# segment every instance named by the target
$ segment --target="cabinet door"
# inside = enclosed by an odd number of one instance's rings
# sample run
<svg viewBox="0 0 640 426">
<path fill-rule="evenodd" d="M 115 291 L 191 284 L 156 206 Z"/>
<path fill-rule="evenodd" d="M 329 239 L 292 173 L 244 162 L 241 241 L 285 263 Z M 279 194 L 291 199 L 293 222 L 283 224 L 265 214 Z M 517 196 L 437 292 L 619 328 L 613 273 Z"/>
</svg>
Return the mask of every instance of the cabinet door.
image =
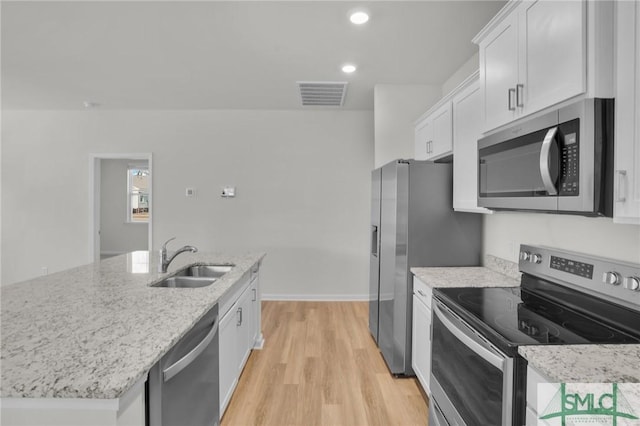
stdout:
<svg viewBox="0 0 640 426">
<path fill-rule="evenodd" d="M 484 103 L 481 108 L 484 113 L 483 131 L 487 131 L 500 126 L 511 121 L 516 117 L 515 96 L 515 91 L 518 80 L 518 13 L 513 13 L 504 19 L 479 45 L 480 63 L 480 77 Z"/>
<path fill-rule="evenodd" d="M 256 276 L 251 283 L 250 289 L 251 303 L 249 319 L 249 343 L 251 348 L 255 348 L 258 338 L 259 323 L 260 309 L 260 304 L 258 290 L 258 277 Z"/>
<path fill-rule="evenodd" d="M 617 2 L 617 77 L 616 102 L 614 209 L 614 222 L 621 223 L 640 224 L 640 68 L 640 4 L 636 2 Z"/>
<path fill-rule="evenodd" d="M 413 301 L 412 345 L 412 366 L 425 392 L 430 395 L 429 385 L 431 365 L 431 342 L 430 338 L 431 330 L 431 310 L 414 294 Z"/>
<path fill-rule="evenodd" d="M 253 293 L 249 286 L 241 296 L 238 302 L 238 308 L 236 313 L 237 317 L 237 362 L 236 372 L 239 377 L 249 356 L 253 345 L 250 334 L 252 318 L 251 311 L 253 306 L 252 297 Z"/>
<path fill-rule="evenodd" d="M 452 101 L 453 119 L 453 153 L 454 157 L 453 168 L 453 206 L 455 210 L 487 213 L 491 211 L 477 206 L 478 180 L 478 156 L 477 144 L 481 131 L 481 112 L 480 83 L 476 81 L 459 93 L 455 95 Z"/>
<path fill-rule="evenodd" d="M 439 108 L 432 114 L 433 120 L 433 142 L 430 151 L 428 155 L 428 159 L 436 159 L 444 157 L 452 153 L 452 126 L 451 103 L 447 101 L 443 106 Z"/>
<path fill-rule="evenodd" d="M 415 147 L 414 158 L 417 160 L 426 160 L 429 156 L 430 147 L 431 147 L 433 139 L 433 124 L 431 118 L 432 117 L 428 117 L 416 125 L 415 132 Z"/>
<path fill-rule="evenodd" d="M 520 67 L 516 99 L 517 107 L 523 109 L 522 113 L 526 114 L 538 111 L 580 94 L 586 91 L 586 1 L 549 1 L 540 0 L 523 3 L 519 15 L 519 35 Z"/>
<path fill-rule="evenodd" d="M 231 308 L 220 321 L 219 332 L 219 362 L 220 400 L 220 416 L 221 418 L 237 384 L 238 372 L 237 329 L 236 313 L 238 304 L 234 304 Z"/>
</svg>

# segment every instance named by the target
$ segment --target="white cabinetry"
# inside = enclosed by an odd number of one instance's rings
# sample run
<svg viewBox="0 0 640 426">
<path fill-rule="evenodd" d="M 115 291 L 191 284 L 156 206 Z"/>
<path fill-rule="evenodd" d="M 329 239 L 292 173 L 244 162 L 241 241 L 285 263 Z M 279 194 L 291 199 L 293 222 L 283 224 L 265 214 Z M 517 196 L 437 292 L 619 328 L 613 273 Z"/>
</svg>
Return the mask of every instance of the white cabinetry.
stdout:
<svg viewBox="0 0 640 426">
<path fill-rule="evenodd" d="M 451 104 L 450 99 L 445 99 L 437 104 L 421 117 L 416 124 L 415 131 L 415 160 L 437 160 L 452 154 L 452 127 Z"/>
<path fill-rule="evenodd" d="M 479 47 L 483 120 L 482 131 L 486 132 L 523 116 L 528 115 L 582 94 L 593 97 L 612 97 L 612 13 L 613 2 L 577 1 L 515 1 L 511 0 L 473 40 Z"/>
<path fill-rule="evenodd" d="M 538 411 L 538 407 L 545 407 L 548 405 L 558 389 L 558 384 L 554 383 L 538 371 L 530 366 L 527 366 L 527 382 L 526 405 L 526 426 L 536 426 L 539 424 L 538 419 L 539 415 Z M 538 393 L 539 384 L 544 384 L 550 388 Z M 539 397 L 545 398 L 545 400 L 539 401 Z"/>
<path fill-rule="evenodd" d="M 221 299 L 220 306 L 221 317 L 219 331 L 219 371 L 220 393 L 220 416 L 222 417 L 237 385 L 239 378 L 253 348 L 262 347 L 262 336 L 260 330 L 260 308 L 258 271 L 257 266 L 242 279 Z"/>
<path fill-rule="evenodd" d="M 614 222 L 640 224 L 640 70 L 640 4 L 636 1 L 620 1 L 615 3 L 617 7 L 616 16 L 617 21 L 616 46 L 616 104 L 615 155 Z"/>
<path fill-rule="evenodd" d="M 412 330 L 412 367 L 420 383 L 427 394 L 430 395 L 430 390 L 429 385 L 431 366 L 431 307 L 432 291 L 430 287 L 415 277 L 413 279 L 413 307 Z"/>
<path fill-rule="evenodd" d="M 453 130 L 453 210 L 471 212 L 491 213 L 491 211 L 477 206 L 478 180 L 478 168 L 477 141 L 480 137 L 481 131 L 481 115 L 480 110 L 481 104 L 479 79 L 477 71 L 461 84 L 456 90 L 452 100 Z"/>
</svg>

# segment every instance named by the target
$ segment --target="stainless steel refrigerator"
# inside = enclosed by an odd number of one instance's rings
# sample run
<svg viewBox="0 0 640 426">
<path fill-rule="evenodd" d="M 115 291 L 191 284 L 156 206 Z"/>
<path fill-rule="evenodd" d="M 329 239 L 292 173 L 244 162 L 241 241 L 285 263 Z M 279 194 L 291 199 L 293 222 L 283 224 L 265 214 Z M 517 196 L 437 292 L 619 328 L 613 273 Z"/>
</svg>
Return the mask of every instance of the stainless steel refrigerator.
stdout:
<svg viewBox="0 0 640 426">
<path fill-rule="evenodd" d="M 454 212 L 452 206 L 452 165 L 410 160 L 395 160 L 372 172 L 372 196 L 369 325 L 372 336 L 376 341 L 391 372 L 396 375 L 414 375 L 411 365 L 412 281 L 411 267 L 447 266 L 476 266 L 480 264 L 481 239 L 481 214 Z"/>
</svg>

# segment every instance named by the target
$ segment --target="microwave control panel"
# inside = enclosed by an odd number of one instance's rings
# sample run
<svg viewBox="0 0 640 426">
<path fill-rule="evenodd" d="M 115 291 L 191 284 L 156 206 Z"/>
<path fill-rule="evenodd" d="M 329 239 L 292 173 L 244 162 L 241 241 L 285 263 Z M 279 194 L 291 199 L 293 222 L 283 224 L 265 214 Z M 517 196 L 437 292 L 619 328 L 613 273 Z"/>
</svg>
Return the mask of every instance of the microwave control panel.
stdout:
<svg viewBox="0 0 640 426">
<path fill-rule="evenodd" d="M 559 184 L 559 194 L 565 196 L 579 195 L 579 136 L 578 132 L 579 126 L 579 118 L 559 125 L 560 131 L 563 136 L 560 141 L 560 154 L 561 158 Z"/>
</svg>

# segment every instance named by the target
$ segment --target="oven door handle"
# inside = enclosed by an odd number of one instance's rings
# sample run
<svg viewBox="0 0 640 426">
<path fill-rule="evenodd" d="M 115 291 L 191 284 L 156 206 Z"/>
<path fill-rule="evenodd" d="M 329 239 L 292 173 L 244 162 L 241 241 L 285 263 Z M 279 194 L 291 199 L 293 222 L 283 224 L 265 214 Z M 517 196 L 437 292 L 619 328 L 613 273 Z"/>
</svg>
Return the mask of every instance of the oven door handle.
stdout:
<svg viewBox="0 0 640 426">
<path fill-rule="evenodd" d="M 442 310 L 441 304 L 434 299 L 433 312 L 447 329 L 450 332 L 467 347 L 487 362 L 502 371 L 504 371 L 504 366 L 506 357 L 501 356 L 477 341 L 463 330 L 455 325 L 452 320 L 449 318 L 451 314 Z M 479 338 L 479 336 L 474 337 Z"/>
<path fill-rule="evenodd" d="M 543 141 L 540 153 L 539 166 L 542 180 L 545 188 L 549 195 L 557 195 L 558 193 L 554 182 L 551 176 L 550 163 L 550 155 L 552 144 L 558 131 L 558 126 L 549 129 Z"/>
</svg>

